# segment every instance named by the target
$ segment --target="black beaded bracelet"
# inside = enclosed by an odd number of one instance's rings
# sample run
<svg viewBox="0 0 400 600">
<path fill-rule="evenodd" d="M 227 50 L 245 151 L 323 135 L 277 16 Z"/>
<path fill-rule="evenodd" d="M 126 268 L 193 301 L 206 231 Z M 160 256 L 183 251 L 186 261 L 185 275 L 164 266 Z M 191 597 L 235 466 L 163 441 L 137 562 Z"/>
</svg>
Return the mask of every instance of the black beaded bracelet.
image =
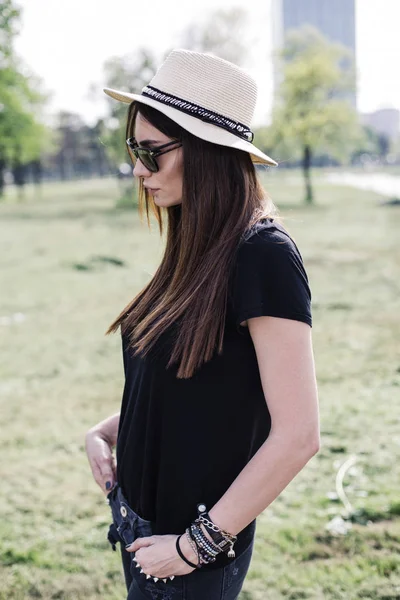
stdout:
<svg viewBox="0 0 400 600">
<path fill-rule="evenodd" d="M 197 542 L 192 530 L 192 526 L 191 525 L 188 529 L 190 537 L 195 544 L 196 546 L 200 562 L 203 564 L 208 564 L 215 561 L 215 558 L 210 556 L 210 554 Z"/>
<path fill-rule="evenodd" d="M 208 540 L 202 532 L 193 524 L 190 526 L 191 535 L 195 542 L 204 562 L 207 563 L 213 562 L 216 560 L 216 556 L 220 551 L 212 547 Z"/>
<path fill-rule="evenodd" d="M 184 555 L 181 550 L 179 545 L 179 541 L 183 534 L 179 536 L 178 536 L 176 540 L 176 548 L 179 555 L 181 559 L 191 567 L 196 569 L 200 567 L 201 566 L 199 562 L 198 566 L 188 560 Z"/>
<path fill-rule="evenodd" d="M 198 527 L 197 528 L 203 538 L 207 543 L 211 545 L 212 548 L 218 553 L 222 551 L 223 551 L 223 547 L 222 547 L 214 540 L 212 536 L 210 540 L 205 534 L 205 531 L 208 532 L 207 528 L 197 519 L 197 520 L 193 522 L 193 525 Z"/>
<path fill-rule="evenodd" d="M 191 529 L 196 542 L 206 549 L 210 555 L 216 555 L 221 552 L 221 549 L 217 546 L 211 541 L 207 538 L 201 528 L 196 526 L 194 522 L 191 526 Z"/>
</svg>

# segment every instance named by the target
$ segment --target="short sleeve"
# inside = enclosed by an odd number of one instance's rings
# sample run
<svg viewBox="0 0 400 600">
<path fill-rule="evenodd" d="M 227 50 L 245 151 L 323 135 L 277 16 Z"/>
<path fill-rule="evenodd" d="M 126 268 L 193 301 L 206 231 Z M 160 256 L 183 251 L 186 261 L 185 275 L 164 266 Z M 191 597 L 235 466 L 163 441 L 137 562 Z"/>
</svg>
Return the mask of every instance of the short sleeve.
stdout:
<svg viewBox="0 0 400 600">
<path fill-rule="evenodd" d="M 311 303 L 311 293 L 307 276 L 300 253 L 295 243 L 288 234 L 274 226 L 259 231 L 242 244 L 238 250 L 233 275 L 233 283 L 231 295 L 233 314 L 236 325 L 250 318 L 260 316 L 272 316 L 302 321 L 312 326 Z"/>
</svg>

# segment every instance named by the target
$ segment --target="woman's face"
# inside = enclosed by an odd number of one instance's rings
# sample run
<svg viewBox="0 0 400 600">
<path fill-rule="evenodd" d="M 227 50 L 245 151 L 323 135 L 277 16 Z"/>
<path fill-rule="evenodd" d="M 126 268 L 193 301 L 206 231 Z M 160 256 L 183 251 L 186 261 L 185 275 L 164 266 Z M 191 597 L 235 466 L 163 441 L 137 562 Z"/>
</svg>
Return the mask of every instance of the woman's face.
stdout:
<svg viewBox="0 0 400 600">
<path fill-rule="evenodd" d="M 145 187 L 153 197 L 155 204 L 161 207 L 167 207 L 177 205 L 182 202 L 183 170 L 183 152 L 182 147 L 180 147 L 155 158 L 159 167 L 159 171 L 155 173 L 148 170 L 139 159 L 137 160 L 133 171 L 134 176 L 142 178 Z M 135 122 L 135 139 L 138 145 L 152 150 L 173 140 L 162 133 L 148 122 L 138 112 Z"/>
</svg>

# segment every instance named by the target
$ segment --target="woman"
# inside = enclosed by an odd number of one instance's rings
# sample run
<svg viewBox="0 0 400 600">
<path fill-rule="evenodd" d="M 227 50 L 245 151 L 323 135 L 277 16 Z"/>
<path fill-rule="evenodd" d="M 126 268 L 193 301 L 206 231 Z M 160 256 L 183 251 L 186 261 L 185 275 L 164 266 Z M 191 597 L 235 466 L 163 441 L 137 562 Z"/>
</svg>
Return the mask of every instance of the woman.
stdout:
<svg viewBox="0 0 400 600">
<path fill-rule="evenodd" d="M 162 214 L 168 217 L 168 230 L 164 258 L 149 284 L 132 300 L 109 328 L 109 333 L 121 327 L 125 380 L 121 411 L 92 428 L 86 435 L 86 447 L 94 478 L 106 494 L 114 518 L 108 535 L 111 543 L 120 542 L 129 600 L 147 598 L 169 600 L 237 600 L 250 563 L 257 516 L 271 503 L 319 449 L 317 395 L 311 337 L 310 289 L 298 248 L 276 217 L 273 206 L 260 187 L 253 163 L 277 164 L 252 144 L 251 120 L 256 99 L 256 82 L 237 66 L 213 56 L 176 49 L 169 56 L 140 95 L 105 89 L 112 98 L 129 103 L 127 141 L 147 207 L 156 213 L 162 233 Z M 111 451 L 116 444 L 117 467 Z"/>
</svg>

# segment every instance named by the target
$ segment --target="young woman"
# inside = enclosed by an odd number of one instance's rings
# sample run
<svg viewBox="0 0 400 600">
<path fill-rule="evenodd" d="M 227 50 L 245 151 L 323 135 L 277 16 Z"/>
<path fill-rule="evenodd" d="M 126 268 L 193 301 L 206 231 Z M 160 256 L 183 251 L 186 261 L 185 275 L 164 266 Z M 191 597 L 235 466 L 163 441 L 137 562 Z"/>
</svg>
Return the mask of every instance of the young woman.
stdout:
<svg viewBox="0 0 400 600">
<path fill-rule="evenodd" d="M 241 68 L 214 56 L 177 49 L 170 54 L 141 95 L 106 89 L 111 97 L 128 103 L 127 142 L 147 211 L 154 210 L 162 232 L 163 216 L 167 218 L 167 236 L 164 256 L 153 278 L 112 323 L 108 332 L 121 328 L 125 379 L 121 411 L 96 425 L 86 434 L 86 448 L 94 478 L 106 494 L 114 518 L 108 535 L 110 543 L 120 542 L 129 600 L 237 600 L 250 563 L 257 516 L 276 498 L 319 448 L 319 419 L 311 334 L 311 298 L 307 277 L 297 245 L 277 219 L 274 207 L 260 186 L 253 163 L 277 164 L 253 145 L 250 125 L 256 99 L 256 84 Z M 111 452 L 116 444 L 117 466 Z"/>
</svg>

